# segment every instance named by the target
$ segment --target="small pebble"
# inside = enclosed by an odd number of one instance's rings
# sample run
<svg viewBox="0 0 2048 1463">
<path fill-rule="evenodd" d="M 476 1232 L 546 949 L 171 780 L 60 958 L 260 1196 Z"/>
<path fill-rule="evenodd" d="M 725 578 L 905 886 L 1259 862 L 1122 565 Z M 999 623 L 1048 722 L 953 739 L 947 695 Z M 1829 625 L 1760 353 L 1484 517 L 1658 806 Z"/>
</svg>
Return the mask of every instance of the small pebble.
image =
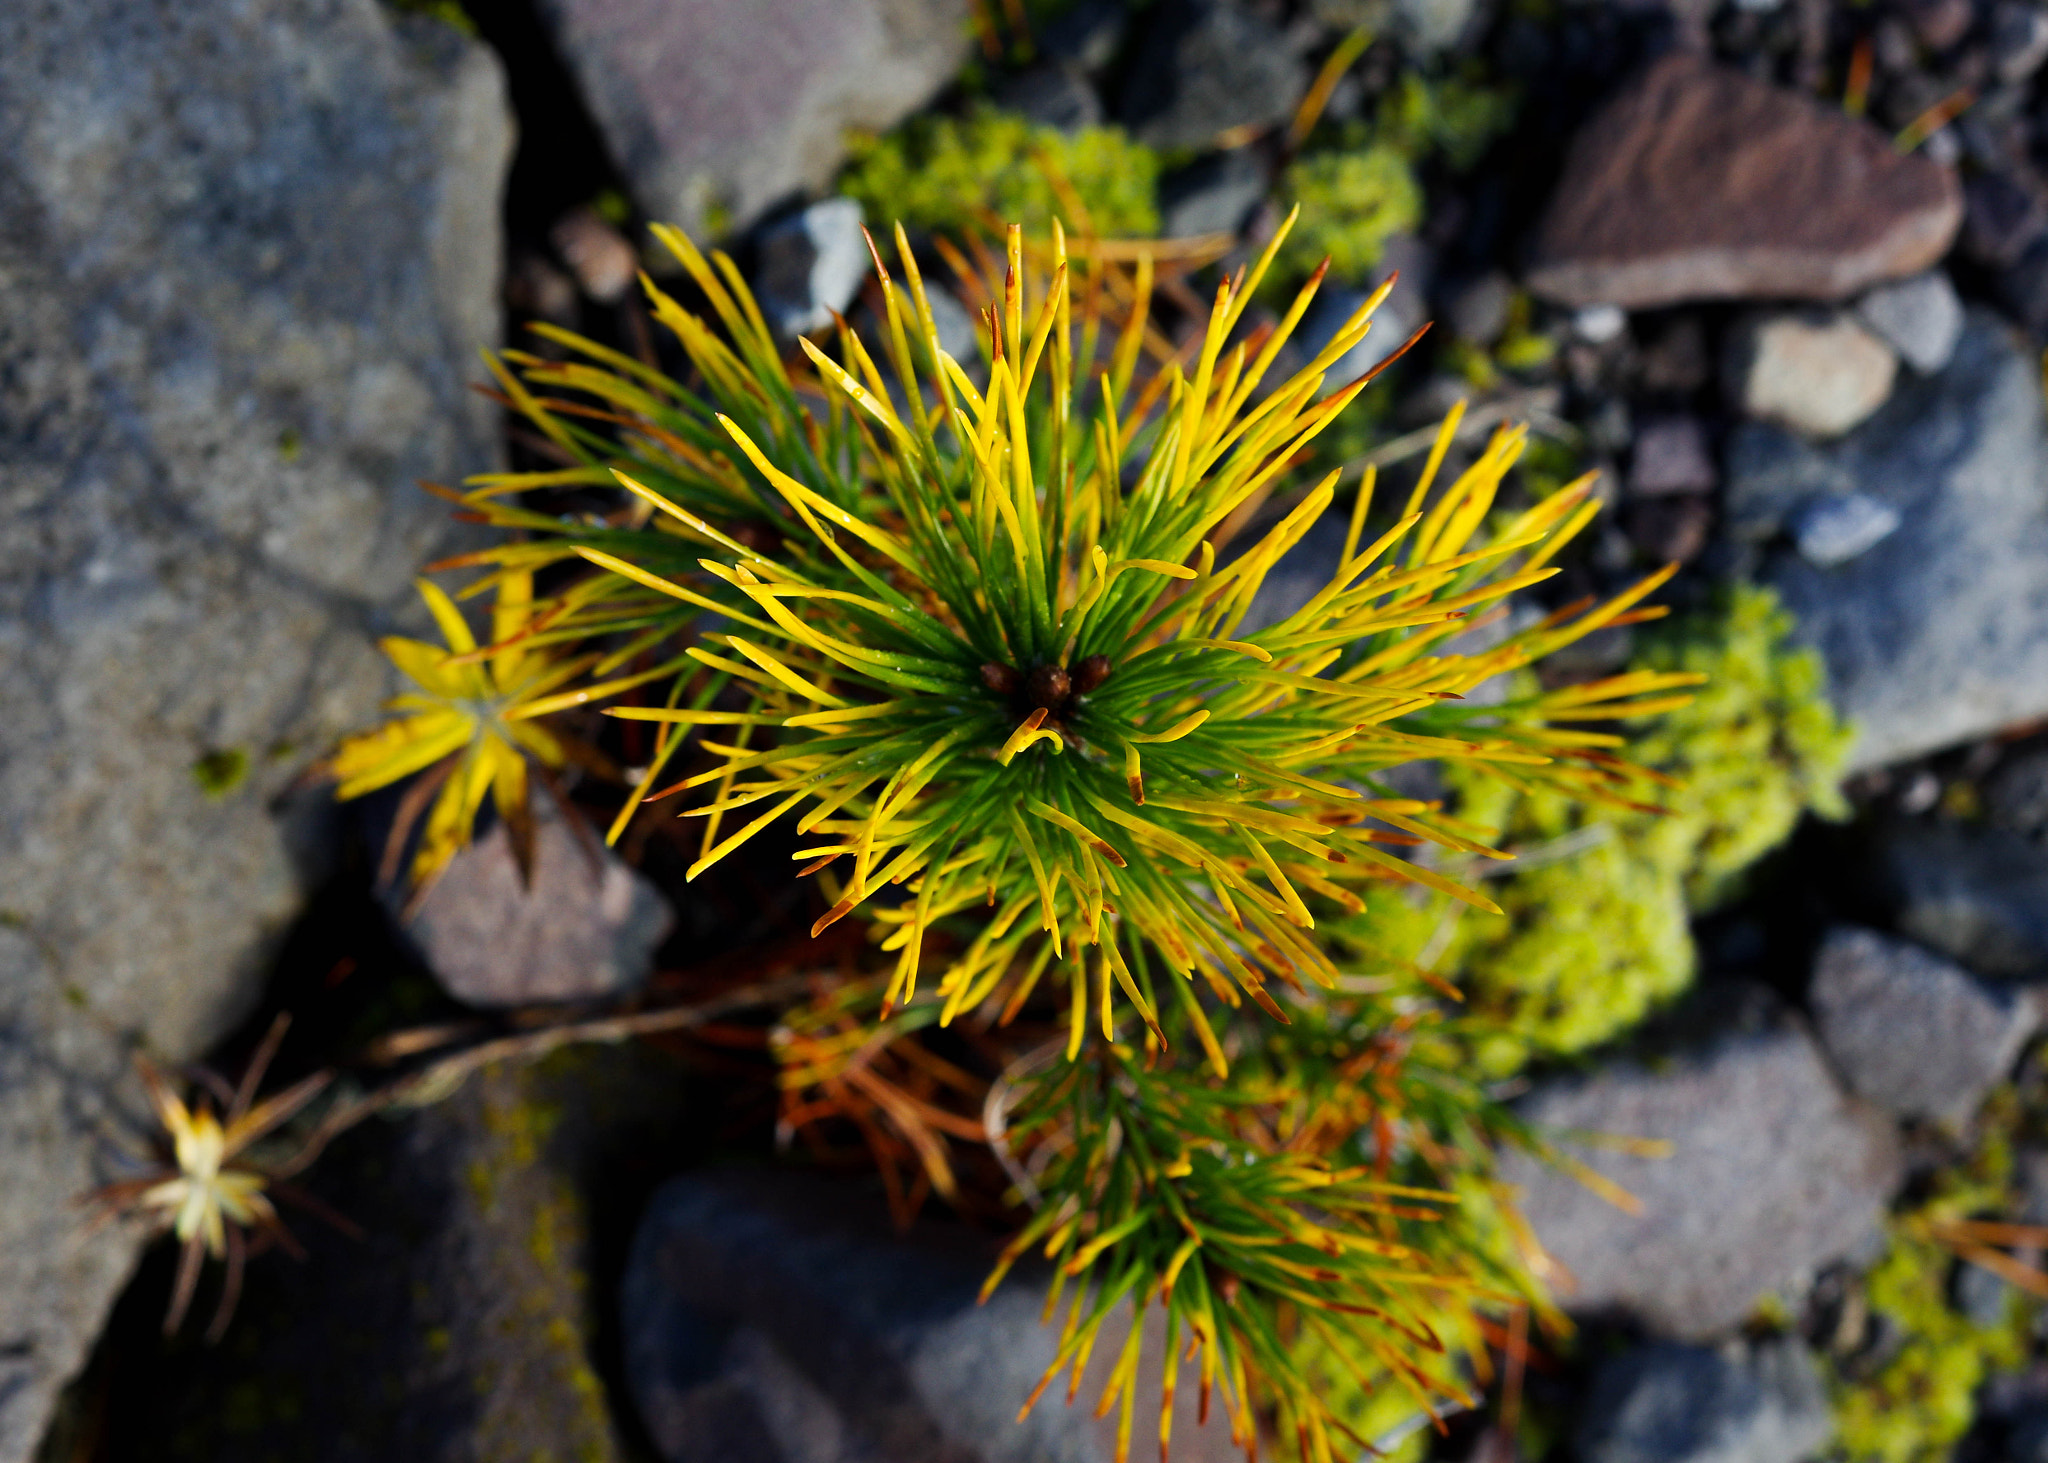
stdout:
<svg viewBox="0 0 2048 1463">
<path fill-rule="evenodd" d="M 588 297 L 602 304 L 615 304 L 631 289 L 639 270 L 638 255 L 625 237 L 593 209 L 581 206 L 560 218 L 550 231 L 550 242 Z"/>
<path fill-rule="evenodd" d="M 1962 303 L 1946 273 L 1938 269 L 1872 289 L 1857 302 L 1856 311 L 1859 318 L 1897 351 L 1904 362 L 1923 376 L 1945 368 L 1952 357 L 1964 323 Z"/>
<path fill-rule="evenodd" d="M 1627 327 L 1627 314 L 1620 307 L 1610 304 L 1596 304 L 1577 309 L 1572 318 L 1572 329 L 1580 339 L 1595 345 L 1603 345 L 1618 339 Z"/>
<path fill-rule="evenodd" d="M 1796 513 L 1791 529 L 1800 556 L 1818 568 L 1831 568 L 1851 561 L 1891 535 L 1901 524 L 1899 511 L 1860 493 L 1815 498 Z"/>
</svg>

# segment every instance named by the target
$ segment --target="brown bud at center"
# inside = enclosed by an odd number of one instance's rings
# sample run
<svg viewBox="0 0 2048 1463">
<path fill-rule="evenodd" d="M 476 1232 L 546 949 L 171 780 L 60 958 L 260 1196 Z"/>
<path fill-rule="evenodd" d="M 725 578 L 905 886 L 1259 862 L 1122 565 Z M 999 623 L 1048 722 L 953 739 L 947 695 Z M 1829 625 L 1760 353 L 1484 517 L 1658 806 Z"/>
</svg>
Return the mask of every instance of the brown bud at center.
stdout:
<svg viewBox="0 0 2048 1463">
<path fill-rule="evenodd" d="M 1056 710 L 1063 706 L 1071 690 L 1070 677 L 1064 669 L 1056 666 L 1040 666 L 1031 672 L 1027 687 L 1030 705 Z"/>
</svg>

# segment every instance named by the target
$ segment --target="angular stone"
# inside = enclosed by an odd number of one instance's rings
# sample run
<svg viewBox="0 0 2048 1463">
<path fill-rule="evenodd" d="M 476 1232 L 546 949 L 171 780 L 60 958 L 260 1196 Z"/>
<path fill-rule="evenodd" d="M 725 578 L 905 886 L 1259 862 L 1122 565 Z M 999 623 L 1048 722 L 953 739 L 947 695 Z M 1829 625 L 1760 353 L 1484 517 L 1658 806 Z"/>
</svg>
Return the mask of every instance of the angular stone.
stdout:
<svg viewBox="0 0 2048 1463">
<path fill-rule="evenodd" d="M 656 1193 L 640 1223 L 622 1285 L 622 1337 L 627 1377 L 651 1440 L 667 1463 L 862 1463 L 1110 1463 L 1116 1424 L 1053 1391 L 1020 1423 L 1017 1413 L 1056 1354 L 1058 1330 L 1041 1325 L 1045 1274 L 1025 1271 L 976 1304 L 996 1248 L 978 1235 L 928 1221 L 902 1236 L 876 1205 L 857 1192 L 806 1175 L 757 1171 L 696 1174 L 672 1180 Z M 1205 1463 L 1239 1459 L 1220 1407 L 1198 1428 L 1191 1383 L 1177 1391 L 1172 1438 L 1174 1459 Z M 1130 1456 L 1155 1457 L 1157 1406 L 1140 1403 Z M 1083 1383 L 1083 1397 L 1097 1396 L 1118 1346 L 1106 1332 Z M 1140 1351 L 1139 1398 L 1159 1396 L 1160 1356 L 1156 1342 Z"/>
<path fill-rule="evenodd" d="M 1829 1440 L 1833 1426 L 1824 1385 L 1809 1351 L 1797 1337 L 1787 1337 L 1718 1349 L 1659 1342 L 1637 1346 L 1600 1362 L 1576 1432 L 1577 1455 L 1585 1463 L 1794 1463 L 1815 1453 Z"/>
<path fill-rule="evenodd" d="M 1868 418 L 1886 400 L 1896 375 L 1897 359 L 1889 346 L 1846 314 L 1782 314 L 1744 319 L 1730 333 L 1724 365 L 1725 390 L 1735 407 L 1750 418 L 1775 422 L 1814 438 L 1836 438 Z"/>
<path fill-rule="evenodd" d="M 1554 1279 L 1565 1305 L 1592 1314 L 1626 1312 L 1666 1335 L 1698 1341 L 1731 1331 L 1768 1294 L 1791 1295 L 1827 1262 L 1857 1252 L 1874 1237 L 1901 1166 L 1892 1125 L 1843 1096 L 1810 1038 L 1786 1018 L 1760 1015 L 1653 1070 L 1627 1062 L 1541 1087 L 1522 1104 L 1523 1116 L 1636 1200 L 1640 1212 L 1627 1213 L 1570 1176 L 1519 1154 L 1508 1157 L 1502 1174 L 1523 1187 L 1525 1212 L 1538 1240 L 1566 1275 Z M 1669 1157 L 1645 1156 L 1574 1143 L 1571 1133 L 1616 1135 L 1669 1143 Z"/>
<path fill-rule="evenodd" d="M 1968 1117 L 1992 1086 L 2004 1077 L 2039 1019 L 2036 1010 L 2007 991 L 1992 990 L 1959 967 L 1914 944 L 1865 929 L 1842 926 L 1829 931 L 1817 956 L 1809 998 L 1819 1037 L 1851 1091 L 1896 1115 L 1959 1122 Z"/>
<path fill-rule="evenodd" d="M 1937 269 L 1865 292 L 1854 308 L 1863 323 L 1890 344 L 1908 366 L 1923 376 L 1941 370 L 1951 360 L 1964 323 L 1962 303 L 1945 271 Z"/>
<path fill-rule="evenodd" d="M 1235 235 L 1265 195 L 1269 184 L 1266 168 L 1250 148 L 1239 148 L 1206 156 L 1162 179 L 1159 190 L 1164 237 L 1180 238 L 1219 233 Z"/>
<path fill-rule="evenodd" d="M 1962 219 L 1961 193 L 1952 174 L 1921 156 L 1900 156 L 1882 131 L 1827 104 L 1761 83 L 1680 51 L 1660 60 L 1593 119 L 1574 142 L 1539 238 L 1528 282 L 1535 291 L 1569 305 L 1612 303 L 1634 309 L 1702 299 L 1843 299 L 1875 283 L 1925 270 L 1945 253 Z"/>
<path fill-rule="evenodd" d="M 1879 887 L 1903 933 L 1983 975 L 2039 981 L 2048 978 L 2048 850 L 2010 832 L 1913 823 L 1888 829 L 1877 846 Z"/>
<path fill-rule="evenodd" d="M 1795 544 L 1802 559 L 1818 568 L 1831 568 L 1844 564 L 1876 546 L 1897 529 L 1902 519 L 1896 509 L 1861 494 L 1852 493 L 1811 498 L 1795 513 L 1791 525 Z"/>
<path fill-rule="evenodd" d="M 2044 843 L 2048 843 L 2048 747 L 2033 747 L 2017 754 L 2001 765 L 1986 782 L 1983 790 L 1986 814 L 1993 826 Z"/>
<path fill-rule="evenodd" d="M 1220 134 L 1275 124 L 1288 118 L 1307 90 L 1307 71 L 1281 30 L 1233 0 L 1167 0 L 1147 11 L 1144 31 L 1119 98 L 1118 119 L 1144 142 L 1164 149 L 1195 149 L 1212 145 Z"/>
<path fill-rule="evenodd" d="M 85 1227 L 74 1200 L 106 1177 L 107 1132 L 134 1131 L 142 1109 L 123 1082 L 131 1039 L 175 1061 L 195 1057 L 246 1010 L 262 967 L 316 869 L 317 823 L 272 813 L 306 759 L 371 718 L 390 685 L 372 635 L 417 612 L 409 576 L 448 543 L 445 509 L 415 487 L 492 465 L 494 411 L 466 389 L 477 351 L 498 332 L 499 190 L 512 139 L 501 74 L 488 52 L 434 21 L 396 20 L 373 0 L 152 3 L 79 0 L 0 6 L 0 505 L 0 1054 L 0 1463 L 28 1458 L 58 1385 L 78 1366 L 135 1252 L 132 1232 Z"/>
<path fill-rule="evenodd" d="M 649 214 L 699 234 L 748 225 L 771 207 L 801 190 L 824 188 L 844 156 L 843 137 L 848 129 L 884 130 L 932 98 L 967 56 L 969 0 L 537 0 L 537 7 L 638 201 Z"/>
<path fill-rule="evenodd" d="M 1004 81 L 993 93 L 993 99 L 999 108 L 1020 114 L 1032 121 L 1070 133 L 1102 124 L 1105 113 L 1099 93 L 1078 64 L 1050 62 L 1040 64 Z"/>
<path fill-rule="evenodd" d="M 446 991 L 460 1001 L 479 1008 L 594 999 L 622 994 L 645 981 L 655 951 L 675 923 L 673 913 L 656 887 L 612 852 L 591 830 L 572 831 L 543 793 L 533 797 L 535 828 L 531 885 L 523 884 L 503 822 L 457 854 L 427 892 L 406 930 Z"/>
<path fill-rule="evenodd" d="M 1899 513 L 1900 527 L 1869 550 L 1834 568 L 1818 568 L 1789 551 L 1771 557 L 1761 571 L 1796 617 L 1798 637 L 1820 649 L 1827 663 L 1831 697 L 1857 729 L 1851 769 L 1874 768 L 2048 714 L 2048 454 L 2037 359 L 1997 317 L 1973 310 L 1950 366 L 1936 376 L 1904 382 L 1873 418 L 1831 448 L 1746 455 L 1739 438 L 1729 455 L 1731 503 L 1785 502 L 1803 479 L 1815 493 L 1841 484 Z M 1745 481 L 1752 465 L 1770 484 Z"/>
<path fill-rule="evenodd" d="M 856 200 L 840 197 L 814 203 L 763 231 L 757 243 L 756 291 L 773 330 L 786 339 L 831 326 L 834 313 L 847 311 L 873 263 L 862 233 L 862 211 Z"/>
</svg>

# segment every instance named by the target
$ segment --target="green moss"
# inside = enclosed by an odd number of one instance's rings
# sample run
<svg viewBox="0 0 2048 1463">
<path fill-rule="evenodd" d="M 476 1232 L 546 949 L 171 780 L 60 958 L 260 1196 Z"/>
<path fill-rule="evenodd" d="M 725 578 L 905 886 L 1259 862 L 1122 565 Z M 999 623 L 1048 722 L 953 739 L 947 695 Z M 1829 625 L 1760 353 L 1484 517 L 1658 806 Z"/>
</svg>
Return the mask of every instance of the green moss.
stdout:
<svg viewBox="0 0 2048 1463">
<path fill-rule="evenodd" d="M 1728 897 L 1749 865 L 1785 838 L 1805 808 L 1833 814 L 1842 806 L 1835 780 L 1849 738 L 1825 701 L 1818 658 L 1786 644 L 1791 622 L 1767 590 L 1739 586 L 1711 608 L 1645 637 L 1632 669 L 1693 670 L 1709 676 L 1691 704 L 1647 723 L 1631 747 L 1636 760 L 1678 779 L 1661 815 L 1579 806 L 1554 795 L 1520 796 L 1498 782 L 1453 768 L 1445 776 L 1460 815 L 1501 835 L 1520 855 L 1515 871 L 1487 882 L 1503 917 L 1466 912 L 1446 899 L 1391 895 L 1336 928 L 1337 938 L 1356 953 L 1398 962 L 1418 961 L 1455 978 L 1466 999 L 1472 1058 L 1489 1076 L 1505 1076 L 1534 1057 L 1577 1053 L 1614 1037 L 1687 987 L 1696 967 L 1688 916 Z M 1484 865 L 1462 871 L 1468 878 L 1490 872 Z"/>
<path fill-rule="evenodd" d="M 1333 279 L 1362 282 L 1379 262 L 1389 238 L 1414 228 L 1421 218 L 1423 196 L 1407 157 L 1399 148 L 1382 142 L 1359 147 L 1312 153 L 1297 160 L 1282 173 L 1278 189 L 1283 206 L 1301 205 L 1301 215 L 1276 260 L 1276 276 L 1288 284 L 1306 277 L 1327 256 Z"/>
<path fill-rule="evenodd" d="M 1807 808 L 1833 818 L 1847 811 L 1837 783 L 1853 734 L 1836 717 L 1825 696 L 1823 666 L 1816 652 L 1788 645 L 1792 619 L 1768 589 L 1739 585 L 1725 593 L 1715 611 L 1675 621 L 1666 631 L 1646 636 L 1636 664 L 1644 669 L 1697 671 L 1708 676 L 1690 705 L 1646 726 L 1634 748 L 1640 761 L 1681 778 L 1684 785 L 1669 796 L 1670 816 L 1641 822 L 1634 836 L 1652 860 L 1679 873 L 1695 912 L 1718 905 L 1736 890 L 1740 874 L 1787 835 Z"/>
<path fill-rule="evenodd" d="M 1380 103 L 1373 127 L 1381 141 L 1413 159 L 1435 156 L 1454 172 L 1462 173 L 1473 167 L 1489 147 L 1512 126 L 1518 100 L 1511 89 L 1486 85 L 1483 81 L 1454 77 L 1431 80 L 1410 70 Z"/>
<path fill-rule="evenodd" d="M 249 752 L 241 748 L 227 748 L 207 752 L 195 760 L 191 767 L 191 774 L 195 783 L 207 797 L 217 800 L 224 798 L 239 788 L 246 779 L 250 768 Z"/>
<path fill-rule="evenodd" d="M 2011 1150 L 2002 1136 L 2009 1128 L 2010 1091 L 1993 1096 L 1984 1127 L 1991 1136 L 1969 1162 L 1940 1176 L 1934 1194 L 1895 1220 L 1887 1251 L 1864 1279 L 1864 1293 L 1870 1312 L 1904 1339 L 1894 1354 L 1873 1372 L 1862 1375 L 1852 1362 L 1836 1366 L 1830 1383 L 1839 1450 L 1852 1463 L 1943 1463 L 1974 1419 L 1974 1393 L 1989 1374 L 2016 1369 L 2027 1357 L 2032 1308 L 2016 1290 L 2007 1292 L 2004 1314 L 1995 1325 L 1980 1326 L 1949 1303 L 1949 1285 L 1955 1262 L 1949 1250 L 1925 1237 L 1925 1223 L 2006 1211 L 2011 1169 Z"/>
<path fill-rule="evenodd" d="M 1086 213 L 1086 230 L 1104 236 L 1150 235 L 1160 227 L 1155 194 L 1160 165 L 1157 154 L 1114 127 L 1091 127 L 1069 134 L 983 104 L 964 117 L 922 115 L 883 137 L 858 133 L 849 139 L 850 163 L 840 179 L 840 189 L 860 202 L 871 224 L 903 223 L 942 233 L 991 228 L 996 220 L 1021 222 L 1028 232 L 1044 232 L 1057 215 L 1070 230 L 1084 228 L 1077 211 Z"/>
</svg>

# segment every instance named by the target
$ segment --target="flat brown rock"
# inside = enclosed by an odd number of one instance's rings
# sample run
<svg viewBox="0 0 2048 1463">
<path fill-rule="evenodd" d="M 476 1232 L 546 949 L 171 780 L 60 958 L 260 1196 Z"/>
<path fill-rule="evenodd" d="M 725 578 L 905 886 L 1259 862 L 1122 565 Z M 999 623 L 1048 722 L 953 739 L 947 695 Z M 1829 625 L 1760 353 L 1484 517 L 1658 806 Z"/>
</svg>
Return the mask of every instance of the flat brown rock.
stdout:
<svg viewBox="0 0 2048 1463">
<path fill-rule="evenodd" d="M 1803 96 L 1758 82 L 1681 52 L 1658 61 L 1591 121 L 1575 140 L 1539 239 L 1528 282 L 1536 293 L 1567 305 L 1616 304 L 1631 310 L 1704 299 L 1843 299 L 1872 284 L 1923 270 L 1945 254 L 1962 220 L 1961 194 L 1953 173 L 1922 156 L 1900 155 L 1877 128 Z"/>
</svg>

